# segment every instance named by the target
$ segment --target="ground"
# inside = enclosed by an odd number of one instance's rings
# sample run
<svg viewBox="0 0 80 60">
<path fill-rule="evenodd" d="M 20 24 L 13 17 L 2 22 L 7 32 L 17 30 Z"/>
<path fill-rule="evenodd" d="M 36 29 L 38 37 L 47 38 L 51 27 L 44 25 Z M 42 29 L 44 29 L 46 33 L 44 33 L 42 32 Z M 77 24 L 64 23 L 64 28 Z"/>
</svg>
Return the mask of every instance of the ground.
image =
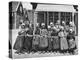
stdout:
<svg viewBox="0 0 80 60">
<path fill-rule="evenodd" d="M 39 53 L 41 52 L 32 53 L 34 52 L 29 53 L 19 54 L 14 53 L 17 51 L 15 50 L 13 50 L 13 58 L 26 58 L 39 57 L 47 57 L 51 56 L 49 57 L 60 56 L 68 56 L 73 54 L 67 53 L 69 52 L 65 53 L 53 52 Z M 79 54 L 78 53 L 78 50 L 76 48 L 74 56 L 75 55 Z"/>
</svg>

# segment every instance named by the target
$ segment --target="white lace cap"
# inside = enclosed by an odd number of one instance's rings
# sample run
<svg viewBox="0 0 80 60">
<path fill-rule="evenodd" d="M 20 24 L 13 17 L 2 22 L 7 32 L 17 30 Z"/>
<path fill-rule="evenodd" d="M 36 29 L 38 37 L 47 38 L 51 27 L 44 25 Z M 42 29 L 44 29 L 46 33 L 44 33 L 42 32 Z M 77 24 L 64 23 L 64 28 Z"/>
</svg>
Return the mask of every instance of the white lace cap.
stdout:
<svg viewBox="0 0 80 60">
<path fill-rule="evenodd" d="M 49 26 L 48 24 L 48 28 L 51 28 L 50 24 Z"/>
<path fill-rule="evenodd" d="M 44 26 L 45 24 L 46 23 L 42 23 L 41 26 Z"/>
</svg>

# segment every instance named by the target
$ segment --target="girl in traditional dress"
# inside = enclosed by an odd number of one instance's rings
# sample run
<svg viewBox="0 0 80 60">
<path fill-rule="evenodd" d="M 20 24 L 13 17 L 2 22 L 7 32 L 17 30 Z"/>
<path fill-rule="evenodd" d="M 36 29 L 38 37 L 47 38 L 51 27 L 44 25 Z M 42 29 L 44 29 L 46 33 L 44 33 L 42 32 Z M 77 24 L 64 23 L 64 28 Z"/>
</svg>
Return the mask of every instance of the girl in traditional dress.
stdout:
<svg viewBox="0 0 80 60">
<path fill-rule="evenodd" d="M 60 48 L 62 53 L 65 53 L 66 52 L 68 48 L 68 44 L 67 39 L 66 40 L 67 35 L 66 31 L 65 31 L 63 26 L 61 26 L 61 29 L 58 35 L 60 38 Z"/>
<path fill-rule="evenodd" d="M 25 52 L 30 53 L 32 50 L 32 45 L 33 35 L 32 37 L 33 33 L 33 29 L 29 26 L 30 27 L 27 27 L 26 35 L 25 36 L 25 40 L 24 44 Z"/>
<path fill-rule="evenodd" d="M 39 45 L 40 50 L 43 51 L 47 51 L 48 45 L 47 34 L 48 33 L 46 28 L 45 30 L 45 24 L 43 22 L 41 25 L 42 27 L 40 31 L 40 36 L 41 34 Z"/>
<path fill-rule="evenodd" d="M 39 23 L 36 23 L 36 27 L 35 34 L 37 36 L 34 36 L 33 43 L 33 49 L 36 53 L 38 51 L 40 38 L 40 32 Z"/>
<path fill-rule="evenodd" d="M 67 35 L 68 37 L 69 29 L 69 25 L 66 25 L 65 21 L 62 21 L 62 26 L 63 26 L 65 31 L 66 31 L 67 36 L 66 37 L 68 43 Z M 68 54 L 68 50 L 70 49 L 65 50 L 67 51 Z M 69 48 L 69 43 L 68 46 Z"/>
<path fill-rule="evenodd" d="M 74 54 L 74 51 L 76 48 L 75 35 L 75 30 L 76 30 L 74 26 L 73 22 L 70 22 L 69 33 L 67 37 L 69 46 L 69 53 Z"/>
<path fill-rule="evenodd" d="M 60 29 L 59 27 L 60 25 L 59 21 L 58 23 L 56 23 L 55 27 L 54 25 L 52 29 L 53 31 L 51 35 L 51 36 L 55 36 L 53 39 L 53 51 L 58 52 L 59 50 L 59 42 L 58 33 Z"/>
<path fill-rule="evenodd" d="M 52 41 L 51 32 L 52 34 L 51 26 L 48 26 L 48 51 L 50 52 L 52 49 Z"/>
<path fill-rule="evenodd" d="M 16 53 L 23 53 L 23 46 L 25 38 L 25 34 L 26 34 L 24 27 L 25 29 L 24 25 L 25 26 L 24 22 L 21 26 L 21 28 L 16 39 L 16 41 L 14 45 L 13 49 L 17 50 Z"/>
</svg>

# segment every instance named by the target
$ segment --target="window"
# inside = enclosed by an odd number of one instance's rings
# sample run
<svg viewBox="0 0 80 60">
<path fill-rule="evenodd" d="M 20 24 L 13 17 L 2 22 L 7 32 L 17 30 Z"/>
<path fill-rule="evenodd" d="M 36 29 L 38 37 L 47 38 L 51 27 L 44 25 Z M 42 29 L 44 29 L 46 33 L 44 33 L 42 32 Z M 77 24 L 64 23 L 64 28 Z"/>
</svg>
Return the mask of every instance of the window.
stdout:
<svg viewBox="0 0 80 60">
<path fill-rule="evenodd" d="M 59 18 L 58 12 L 54 12 L 54 25 L 56 23 Z"/>
<path fill-rule="evenodd" d="M 64 22 L 66 18 L 66 13 L 65 12 L 61 12 L 61 25 L 63 20 Z"/>
<path fill-rule="evenodd" d="M 15 13 L 14 12 L 10 12 L 9 15 L 9 29 L 14 29 L 15 27 L 14 28 L 15 23 L 15 19 L 14 21 L 15 17 Z"/>
<path fill-rule="evenodd" d="M 40 27 L 42 22 L 43 24 L 45 20 L 44 19 L 44 12 L 38 12 L 38 16 L 37 21 L 40 25 Z"/>
<path fill-rule="evenodd" d="M 51 21 L 52 22 L 55 24 L 56 24 L 57 20 L 60 20 L 62 25 L 62 21 L 65 21 L 66 25 L 69 25 L 69 22 L 72 21 L 72 13 L 70 12 L 38 12 L 38 16 L 37 19 L 38 17 L 37 22 L 41 24 L 42 23 L 44 22 L 47 28 L 47 25 L 49 25 Z M 59 13 L 60 13 L 60 14 L 59 15 Z"/>
<path fill-rule="evenodd" d="M 55 24 L 59 18 L 58 12 L 38 12 L 37 21 L 37 22 L 41 24 L 42 23 L 44 22 L 46 26 L 46 29 L 48 24 L 49 26 L 50 22 L 53 22 Z M 40 26 L 41 26 L 41 25 L 40 24 Z"/>
<path fill-rule="evenodd" d="M 61 12 L 61 22 L 63 21 L 65 21 L 66 25 L 69 25 L 69 22 L 72 21 L 72 13 L 71 12 Z M 62 24 L 62 23 L 61 23 Z"/>
<path fill-rule="evenodd" d="M 53 21 L 53 12 L 49 12 L 49 25 L 51 21 L 52 23 Z"/>
<path fill-rule="evenodd" d="M 69 25 L 69 22 L 72 21 L 72 13 L 68 12 L 66 12 L 66 18 L 65 16 L 66 20 L 66 25 Z"/>
</svg>

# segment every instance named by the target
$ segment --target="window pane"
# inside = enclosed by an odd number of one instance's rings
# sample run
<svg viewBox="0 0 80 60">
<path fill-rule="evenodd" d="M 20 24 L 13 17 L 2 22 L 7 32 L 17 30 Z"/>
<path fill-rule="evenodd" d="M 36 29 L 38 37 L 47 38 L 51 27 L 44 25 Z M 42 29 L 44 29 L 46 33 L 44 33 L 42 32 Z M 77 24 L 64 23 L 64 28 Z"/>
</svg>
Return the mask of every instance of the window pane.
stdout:
<svg viewBox="0 0 80 60">
<path fill-rule="evenodd" d="M 49 12 L 49 25 L 51 21 L 52 23 L 53 21 L 53 12 Z"/>
<path fill-rule="evenodd" d="M 63 20 L 64 22 L 66 18 L 66 13 L 65 12 L 61 12 L 61 25 Z"/>
<path fill-rule="evenodd" d="M 66 15 L 66 25 L 69 25 L 69 23 L 72 19 L 72 14 L 69 12 L 67 12 Z"/>
<path fill-rule="evenodd" d="M 44 22 L 44 12 L 38 12 L 38 15 L 37 22 L 40 23 L 40 24 Z"/>
<path fill-rule="evenodd" d="M 56 23 L 59 18 L 58 17 L 58 12 L 54 12 L 54 25 Z"/>
</svg>

